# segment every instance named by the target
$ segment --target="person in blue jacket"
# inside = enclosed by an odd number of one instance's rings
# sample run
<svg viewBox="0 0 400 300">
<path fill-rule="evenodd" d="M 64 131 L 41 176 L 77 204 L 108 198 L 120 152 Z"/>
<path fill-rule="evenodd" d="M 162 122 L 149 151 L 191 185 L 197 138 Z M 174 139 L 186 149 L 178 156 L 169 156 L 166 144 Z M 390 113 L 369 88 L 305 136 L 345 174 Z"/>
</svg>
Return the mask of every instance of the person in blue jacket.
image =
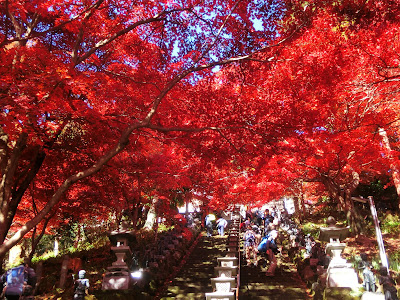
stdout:
<svg viewBox="0 0 400 300">
<path fill-rule="evenodd" d="M 279 252 L 276 240 L 278 236 L 278 232 L 276 230 L 272 230 L 268 235 L 263 238 L 258 247 L 258 250 L 260 254 L 265 255 L 268 260 L 270 263 L 269 267 L 267 271 L 266 276 L 274 276 L 276 267 L 277 265 L 277 261 L 275 255 Z"/>
</svg>

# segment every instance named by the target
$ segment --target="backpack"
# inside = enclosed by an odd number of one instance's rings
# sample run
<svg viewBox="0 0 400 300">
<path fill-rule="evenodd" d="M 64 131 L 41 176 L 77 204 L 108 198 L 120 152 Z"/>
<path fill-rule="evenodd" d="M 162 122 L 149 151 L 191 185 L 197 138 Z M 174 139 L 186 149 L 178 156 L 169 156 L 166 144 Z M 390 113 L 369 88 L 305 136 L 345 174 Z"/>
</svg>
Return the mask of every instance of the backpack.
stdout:
<svg viewBox="0 0 400 300">
<path fill-rule="evenodd" d="M 245 244 L 246 246 L 250 246 L 255 244 L 255 236 L 253 232 L 251 231 L 249 231 L 245 233 Z"/>
<path fill-rule="evenodd" d="M 75 292 L 76 295 L 84 295 L 86 294 L 86 290 L 87 286 L 86 283 L 87 279 L 78 279 L 75 284 L 76 285 Z"/>
<path fill-rule="evenodd" d="M 5 295 L 22 295 L 23 290 L 24 286 L 24 282 L 27 282 L 27 275 L 25 271 L 25 268 L 23 265 L 16 267 L 8 271 L 7 276 L 5 292 Z"/>
<path fill-rule="evenodd" d="M 266 252 L 267 248 L 268 236 L 269 238 L 268 234 L 267 236 L 263 237 L 259 245 L 258 246 L 258 251 L 262 252 Z"/>
<path fill-rule="evenodd" d="M 383 286 L 385 297 L 385 299 L 392 300 L 398 300 L 397 293 L 397 291 L 394 280 L 389 276 L 381 276 L 379 282 L 380 280 L 380 284 Z"/>
<path fill-rule="evenodd" d="M 227 221 L 224 219 L 221 219 L 217 220 L 217 227 L 220 227 L 218 228 L 222 227 L 226 228 L 227 224 Z"/>
</svg>

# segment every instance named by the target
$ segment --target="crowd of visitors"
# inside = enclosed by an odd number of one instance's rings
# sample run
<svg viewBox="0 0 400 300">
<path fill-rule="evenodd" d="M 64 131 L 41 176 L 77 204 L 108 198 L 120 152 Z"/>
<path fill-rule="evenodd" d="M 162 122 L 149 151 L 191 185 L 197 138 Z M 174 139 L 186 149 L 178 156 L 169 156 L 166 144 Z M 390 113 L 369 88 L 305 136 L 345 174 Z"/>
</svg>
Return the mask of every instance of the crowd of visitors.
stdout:
<svg viewBox="0 0 400 300">
<path fill-rule="evenodd" d="M 245 220 L 239 225 L 243 234 L 244 250 L 247 266 L 257 266 L 261 260 L 265 268 L 269 261 L 269 267 L 267 271 L 267 276 L 273 276 L 277 265 L 277 261 L 275 255 L 279 253 L 277 240 L 279 236 L 277 227 L 279 223 L 280 217 L 285 215 L 284 212 L 278 213 L 275 209 L 271 210 L 267 209 L 265 211 L 257 210 L 254 212 L 247 211 L 241 218 Z M 223 237 L 229 222 L 221 214 L 216 216 L 215 214 L 210 213 L 205 216 L 204 224 L 208 237 L 212 236 L 215 228 L 218 230 L 218 235 Z"/>
<path fill-rule="evenodd" d="M 320 282 L 320 275 L 324 273 L 330 264 L 331 258 L 326 252 L 320 241 L 314 239 L 311 235 L 305 235 L 294 222 L 290 217 L 286 210 L 278 211 L 274 208 L 270 210 L 241 211 L 243 222 L 239 225 L 242 233 L 244 251 L 243 252 L 246 265 L 250 267 L 255 267 L 262 264 L 264 268 L 268 266 L 265 276 L 274 276 L 277 265 L 277 260 L 276 255 L 282 251 L 282 242 L 288 245 L 288 252 L 289 256 L 294 257 L 296 253 L 303 253 L 303 259 L 297 266 L 299 275 L 307 282 L 311 284 L 311 289 L 314 290 L 314 299 L 322 299 L 322 294 L 324 283 Z M 387 268 L 380 268 L 379 274 L 375 274 L 371 262 L 368 261 L 366 254 L 362 253 L 359 268 L 363 288 L 368 292 L 378 292 L 378 284 L 386 300 L 398 300 L 397 295 L 397 291 L 395 283 L 388 273 Z M 211 237 L 214 223 L 220 236 L 224 236 L 224 231 L 228 224 L 228 221 L 219 215 L 217 219 L 214 215 L 210 214 L 206 216 L 205 223 L 207 230 L 207 235 Z M 337 221 L 332 217 L 327 218 L 327 224 L 331 226 Z"/>
<path fill-rule="evenodd" d="M 278 232 L 279 216 L 275 209 L 271 212 L 268 208 L 264 212 L 257 210 L 252 213 L 250 211 L 246 212 L 246 218 L 244 222 L 242 222 L 240 226 L 243 232 L 244 248 L 246 262 L 248 266 L 257 266 L 259 262 L 263 262 L 264 268 L 269 261 L 269 266 L 266 275 L 269 276 L 273 276 L 277 265 L 277 261 L 275 255 L 279 253 L 277 240 L 279 235 Z"/>
</svg>

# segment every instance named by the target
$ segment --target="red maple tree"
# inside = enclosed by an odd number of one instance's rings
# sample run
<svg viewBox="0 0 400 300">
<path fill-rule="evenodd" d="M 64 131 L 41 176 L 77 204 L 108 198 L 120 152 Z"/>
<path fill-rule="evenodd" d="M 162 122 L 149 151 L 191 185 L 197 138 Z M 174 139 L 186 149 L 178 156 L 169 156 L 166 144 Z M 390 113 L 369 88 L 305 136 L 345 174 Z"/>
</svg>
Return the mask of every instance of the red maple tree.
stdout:
<svg viewBox="0 0 400 300">
<path fill-rule="evenodd" d="M 201 144 L 216 148 L 222 144 L 229 144 L 218 126 L 232 126 L 234 117 L 226 123 L 220 121 L 231 109 L 226 107 L 227 101 L 217 88 L 219 81 L 213 68 L 252 59 L 259 52 L 271 48 L 280 14 L 279 2 L 267 1 L 262 4 L 251 1 L 211 1 L 206 5 L 201 1 L 178 2 L 172 1 L 112 1 L 104 0 L 77 2 L 39 1 L 25 1 L 13 2 L 7 0 L 0 2 L 1 16 L 1 93 L 2 97 L 0 138 L 1 175 L 0 204 L 0 257 L 50 214 L 61 202 L 75 207 L 74 192 L 66 193 L 72 185 L 98 172 L 130 143 L 136 153 L 141 153 L 140 145 L 136 143 L 139 135 L 152 135 L 156 132 L 168 134 L 173 131 L 196 132 Z M 7 238 L 17 209 L 29 186 L 35 178 L 46 178 L 52 178 L 51 196 L 44 200 L 36 214 Z M 190 97 L 206 87 L 211 98 Z M 261 21 L 264 27 L 262 31 L 254 29 L 253 19 Z M 191 114 L 191 109 L 204 109 L 203 115 Z M 220 109 L 226 112 L 216 118 L 215 111 Z M 207 107 L 214 98 L 213 107 Z"/>
<path fill-rule="evenodd" d="M 160 197 L 166 203 L 172 192 L 189 188 L 210 201 L 210 205 L 222 208 L 234 202 L 263 203 L 284 194 L 294 181 L 310 179 L 323 181 L 332 198 L 346 206 L 349 193 L 357 181 L 355 175 L 378 173 L 391 167 L 396 172 L 397 156 L 395 143 L 397 119 L 398 44 L 396 40 L 399 5 L 391 1 L 209 1 L 206 6 L 203 1 L 97 1 L 5 1 L 0 1 L 2 49 L 0 69 L 1 121 L 0 134 L 0 258 L 38 224 L 56 212 L 76 208 L 79 213 L 93 209 L 104 210 L 112 202 L 121 211 L 125 204 L 135 214 L 148 199 L 143 199 L 143 194 Z M 35 213 L 10 232 L 16 213 L 30 205 L 29 197 L 39 197 Z M 391 139 L 384 149 L 390 153 L 382 158 L 376 133 L 381 127 Z M 338 191 L 337 186 L 348 186 L 345 196 Z M 33 181 L 39 190 L 27 193 Z"/>
</svg>

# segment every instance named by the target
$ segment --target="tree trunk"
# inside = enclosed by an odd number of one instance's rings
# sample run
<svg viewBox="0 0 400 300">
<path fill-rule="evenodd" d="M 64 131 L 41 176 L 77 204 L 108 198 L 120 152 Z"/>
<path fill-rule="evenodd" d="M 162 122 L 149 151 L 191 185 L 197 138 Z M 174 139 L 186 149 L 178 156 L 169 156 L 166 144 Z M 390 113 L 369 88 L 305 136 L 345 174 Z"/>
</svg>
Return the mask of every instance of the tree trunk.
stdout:
<svg viewBox="0 0 400 300">
<path fill-rule="evenodd" d="M 18 175 L 17 171 L 23 151 L 26 147 L 27 139 L 27 134 L 21 134 L 13 150 L 10 154 L 9 158 L 3 157 L 1 158 L 8 161 L 3 165 L 2 172 L 2 176 L 0 186 L 0 201 L 1 205 L 0 216 L 0 243 L 4 242 L 7 234 L 11 226 L 19 204 L 24 194 L 32 182 L 42 165 L 46 155 L 44 151 L 38 147 L 36 147 L 32 158 L 28 167 L 24 169 L 25 170 Z M 16 183 L 17 179 L 15 178 L 18 176 L 18 186 Z"/>
<path fill-rule="evenodd" d="M 138 215 L 139 211 L 139 205 L 137 200 L 135 200 L 135 203 L 133 209 L 132 216 L 132 220 L 133 228 L 136 229 L 138 228 L 139 214 Z"/>
<path fill-rule="evenodd" d="M 354 171 L 352 173 L 352 178 L 351 182 L 346 186 L 344 197 L 345 195 L 345 200 L 347 204 L 348 208 L 347 218 L 353 234 L 357 235 L 361 233 L 362 233 L 365 223 L 364 225 L 364 220 L 360 214 L 358 210 L 354 205 L 354 201 L 352 200 L 351 196 L 354 191 L 358 186 L 360 182 L 360 178 L 358 173 Z"/>
<path fill-rule="evenodd" d="M 384 128 L 379 128 L 379 134 L 382 138 L 383 147 L 384 147 L 386 154 L 390 161 L 390 169 L 391 167 L 393 181 L 395 186 L 398 197 L 398 208 L 400 211 L 400 174 L 399 169 L 392 154 L 392 151 L 387 133 Z"/>
<path fill-rule="evenodd" d="M 129 137 L 134 130 L 145 126 L 141 123 L 135 123 L 127 128 L 121 136 L 117 144 L 99 159 L 95 164 L 83 171 L 77 173 L 67 178 L 55 192 L 51 198 L 37 215 L 29 221 L 15 233 L 12 237 L 0 244 L 0 258 L 5 256 L 9 249 L 19 242 L 23 237 L 48 215 L 51 211 L 59 202 L 66 191 L 75 183 L 98 172 L 102 167 L 125 148 L 129 142 Z M 1 229 L 3 233 L 3 227 L 0 226 Z M 3 220 L 0 219 L 0 225 Z M 148 115 L 152 117 L 152 114 Z M 0 213 L 0 217 L 2 217 Z"/>
<path fill-rule="evenodd" d="M 11 226 L 19 204 L 24 194 L 35 177 L 44 161 L 45 157 L 45 153 L 41 149 L 37 149 L 35 154 L 31 161 L 29 168 L 25 170 L 24 174 L 20 175 L 23 179 L 17 188 L 12 189 L 11 187 L 16 185 L 13 178 L 10 179 L 8 178 L 4 180 L 4 186 L 1 188 L 6 192 L 2 193 L 2 197 L 0 200 L 3 204 L 1 209 L 0 216 L 0 243 L 3 243 L 9 230 Z M 18 154 L 18 160 L 10 159 L 10 163 L 15 164 L 17 167 L 20 154 Z M 7 177 L 10 176 L 15 177 L 15 172 L 8 174 L 4 174 L 3 177 Z"/>
<path fill-rule="evenodd" d="M 3 243 L 14 218 L 14 214 L 12 214 L 13 207 L 15 207 L 15 201 L 12 201 L 12 188 L 14 185 L 15 172 L 16 172 L 19 160 L 22 154 L 23 149 L 26 148 L 27 134 L 21 134 L 18 139 L 13 150 L 8 157 L 6 156 L 1 158 L 6 162 L 2 163 L 2 168 L 1 172 L 2 176 L 0 183 L 0 243 Z"/>
<path fill-rule="evenodd" d="M 140 215 L 140 217 L 138 221 L 138 228 L 143 228 L 146 222 L 148 213 L 149 211 L 149 207 L 146 205 L 142 205 L 142 211 Z"/>
<path fill-rule="evenodd" d="M 351 197 L 352 192 L 356 189 L 359 184 L 360 178 L 357 172 L 353 171 L 350 178 L 348 180 L 347 184 L 341 185 L 335 183 L 332 179 L 324 176 L 322 182 L 326 187 L 331 197 L 336 200 L 340 211 L 345 211 L 347 220 L 353 234 L 357 234 L 361 233 L 363 226 L 363 220 L 358 211 L 355 207 Z"/>
<path fill-rule="evenodd" d="M 28 257 L 31 261 L 35 253 L 37 247 L 40 241 L 44 235 L 45 233 L 46 228 L 50 219 L 51 218 L 46 218 L 45 222 L 41 231 L 37 237 L 36 234 L 36 226 L 35 228 L 31 238 L 31 250 Z"/>
<path fill-rule="evenodd" d="M 341 197 L 340 193 L 341 191 L 340 186 L 337 185 L 332 179 L 327 176 L 322 176 L 321 178 L 321 182 L 323 183 L 327 190 L 329 194 L 331 200 L 335 201 L 339 211 L 343 210 L 342 209 L 342 206 L 343 200 Z"/>
<path fill-rule="evenodd" d="M 133 199 L 135 199 L 133 209 L 132 220 L 134 228 L 137 229 L 143 227 L 140 225 L 142 225 L 140 221 L 143 218 L 139 218 L 139 209 L 142 208 L 143 208 L 141 198 L 141 191 L 142 187 L 140 175 L 137 175 L 138 188 L 137 189 L 137 196 Z"/>
<path fill-rule="evenodd" d="M 303 218 L 305 218 L 307 216 L 307 212 L 305 204 L 304 195 L 303 191 L 302 190 L 300 199 L 301 205 L 301 209 Z"/>
<path fill-rule="evenodd" d="M 302 219 L 306 218 L 307 214 L 306 205 L 305 207 L 304 191 L 303 180 L 300 180 L 299 185 L 299 201 L 300 199 L 299 208 L 299 215 L 302 215 Z"/>
<path fill-rule="evenodd" d="M 156 210 L 156 206 L 158 199 L 157 197 L 154 197 L 150 208 L 147 214 L 146 222 L 145 223 L 144 228 L 148 229 L 152 229 L 155 223 L 156 217 L 157 219 Z"/>
<path fill-rule="evenodd" d="M 185 219 L 188 220 L 189 216 L 189 201 L 190 200 L 186 199 L 188 197 L 185 197 Z"/>
<path fill-rule="evenodd" d="M 298 217 L 297 218 L 301 221 L 303 218 L 300 207 L 299 202 L 299 198 L 296 196 L 294 196 L 293 199 L 295 210 L 295 211 L 294 215 Z"/>
</svg>

